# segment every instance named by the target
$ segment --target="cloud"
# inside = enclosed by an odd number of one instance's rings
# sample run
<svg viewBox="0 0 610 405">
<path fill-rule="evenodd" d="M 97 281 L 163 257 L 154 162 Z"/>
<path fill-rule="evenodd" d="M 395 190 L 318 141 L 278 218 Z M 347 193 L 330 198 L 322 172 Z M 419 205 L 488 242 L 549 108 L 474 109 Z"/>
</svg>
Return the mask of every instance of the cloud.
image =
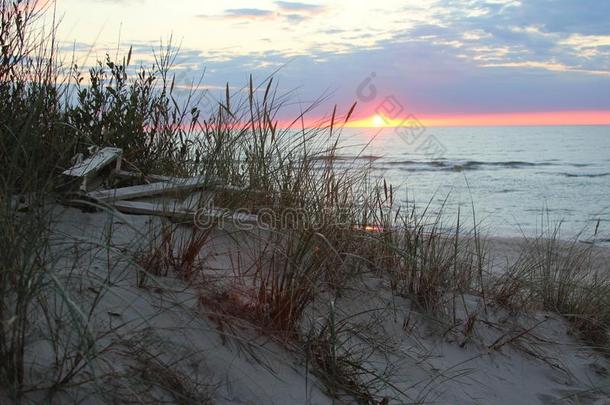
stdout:
<svg viewBox="0 0 610 405">
<path fill-rule="evenodd" d="M 584 109 L 610 109 L 610 2 L 587 0 L 521 0 L 414 0 L 410 7 L 392 7 L 384 2 L 368 7 L 341 8 L 301 2 L 277 1 L 254 3 L 256 8 L 230 8 L 211 16 L 229 30 L 232 25 L 226 21 L 241 20 L 240 28 L 260 32 L 263 38 L 248 38 L 256 47 L 226 45 L 228 41 L 215 47 L 184 53 L 179 62 L 183 79 L 196 78 L 207 67 L 206 84 L 220 88 L 228 81 L 237 86 L 247 83 L 249 72 L 261 80 L 283 65 L 275 76 L 286 91 L 295 89 L 294 102 L 317 99 L 330 85 L 333 95 L 332 103 L 349 106 L 354 102 L 357 85 L 374 71 L 380 96 L 395 95 L 410 113 L 421 114 L 432 112 L 449 114 L 470 113 L 487 113 Z M 289 34 L 284 28 L 293 22 Z M 260 23 L 263 27 L 249 26 Z"/>
<path fill-rule="evenodd" d="M 399 40 L 406 41 L 424 40 L 434 43 L 462 42 L 458 52 L 452 52 L 462 58 L 477 62 L 479 68 L 506 68 L 519 72 L 546 71 L 556 73 L 565 72 L 588 75 L 606 76 L 610 70 L 610 49 L 607 44 L 610 24 L 610 3 L 587 0 L 576 2 L 569 0 L 539 0 L 534 2 L 502 0 L 470 0 L 465 7 L 463 1 L 451 0 L 441 0 L 433 7 L 438 20 L 433 24 L 422 22 L 398 35 Z"/>
<path fill-rule="evenodd" d="M 316 36 L 310 36 L 309 40 L 294 49 L 275 52 L 274 56 L 307 55 L 319 64 L 333 64 L 335 53 L 341 55 L 342 60 L 348 60 L 350 54 L 363 54 L 378 49 L 391 68 L 400 71 L 393 53 L 408 49 L 410 63 L 428 66 L 434 71 L 439 66 L 454 66 L 461 74 L 474 76 L 488 72 L 508 72 L 529 77 L 547 74 L 557 76 L 565 75 L 578 76 L 607 77 L 610 71 L 610 3 L 587 0 L 578 3 L 571 0 L 541 0 L 534 2 L 510 0 L 470 0 L 466 3 L 456 0 L 435 0 L 427 4 L 424 12 L 418 4 L 394 10 L 395 20 L 404 23 L 380 27 L 363 25 L 353 26 L 321 24 Z M 298 23 L 324 13 L 332 14 L 333 10 L 317 4 L 287 1 L 274 1 L 274 7 L 255 17 L 271 18 L 280 22 Z M 380 7 L 371 10 L 371 21 L 376 20 L 373 11 L 388 14 Z M 365 59 L 361 62 L 366 66 L 373 63 Z M 463 62 L 468 62 L 468 68 L 463 68 Z M 447 78 L 437 77 L 443 83 Z M 253 13 L 242 13 L 252 17 Z M 436 63 L 427 65 L 432 59 Z"/>
<path fill-rule="evenodd" d="M 201 14 L 196 16 L 197 18 L 214 19 L 219 19 L 254 20 L 266 20 L 275 18 L 276 14 L 274 11 L 265 9 L 253 8 L 238 8 L 234 9 L 228 9 L 224 10 L 223 14 L 219 15 L 209 15 Z"/>
<path fill-rule="evenodd" d="M 580 48 L 606 47 L 610 47 L 610 35 L 590 35 L 572 34 L 566 39 L 560 43 Z"/>
<path fill-rule="evenodd" d="M 526 61 L 522 62 L 515 62 L 493 63 L 489 63 L 481 65 L 483 67 L 501 67 L 526 68 L 541 69 L 556 72 L 577 72 L 595 75 L 607 76 L 610 77 L 610 71 L 585 69 L 577 68 L 565 65 L 566 64 L 555 62 Z"/>
<path fill-rule="evenodd" d="M 299 14 L 284 14 L 283 13 L 282 18 L 290 22 L 299 23 L 309 18 L 310 17 L 305 15 Z"/>
<path fill-rule="evenodd" d="M 250 19 L 269 18 L 273 17 L 275 13 L 271 10 L 252 8 L 239 8 L 237 9 L 229 9 L 225 10 L 224 15 L 225 17 L 234 18 L 243 18 Z"/>
<path fill-rule="evenodd" d="M 319 13 L 325 11 L 326 7 L 321 5 L 305 3 L 297 2 L 280 1 L 276 1 L 275 4 L 279 10 L 287 12 L 298 13 L 314 14 Z"/>
<path fill-rule="evenodd" d="M 319 32 L 321 33 L 329 35 L 339 34 L 343 33 L 348 32 L 350 31 L 345 29 L 340 29 L 333 28 L 329 29 L 324 29 Z"/>
<path fill-rule="evenodd" d="M 308 19 L 325 11 L 327 7 L 320 5 L 296 2 L 277 1 L 273 3 L 276 6 L 274 10 L 257 8 L 244 8 L 226 9 L 222 15 L 198 15 L 199 18 L 226 19 L 257 20 L 282 20 L 294 23 L 298 23 Z"/>
<path fill-rule="evenodd" d="M 286 117 L 298 114 L 299 104 L 314 100 L 324 94 L 332 95 L 329 103 L 313 114 L 323 113 L 335 103 L 349 107 L 356 99 L 357 86 L 374 71 L 376 76 L 374 83 L 378 91 L 378 101 L 360 105 L 363 114 L 371 113 L 384 97 L 395 96 L 409 113 L 420 115 L 430 114 L 495 113 L 521 111 L 557 111 L 579 109 L 610 109 L 610 77 L 602 70 L 591 67 L 590 70 L 551 59 L 545 60 L 520 59 L 516 50 L 509 48 L 495 48 L 490 45 L 486 51 L 490 54 L 497 53 L 496 59 L 476 60 L 471 57 L 459 57 L 466 52 L 477 54 L 484 51 L 457 48 L 447 37 L 442 40 L 434 42 L 417 40 L 405 41 L 394 38 L 380 41 L 374 49 L 355 47 L 344 52 L 320 51 L 292 58 L 275 51 L 245 54 L 220 61 L 200 60 L 199 68 L 193 67 L 193 74 L 204 66 L 208 68 L 206 84 L 221 86 L 227 81 L 235 87 L 247 83 L 249 73 L 253 73 L 255 82 L 280 68 L 274 77 L 284 91 L 292 91 L 291 104 L 295 106 L 293 111 L 287 106 Z"/>
</svg>

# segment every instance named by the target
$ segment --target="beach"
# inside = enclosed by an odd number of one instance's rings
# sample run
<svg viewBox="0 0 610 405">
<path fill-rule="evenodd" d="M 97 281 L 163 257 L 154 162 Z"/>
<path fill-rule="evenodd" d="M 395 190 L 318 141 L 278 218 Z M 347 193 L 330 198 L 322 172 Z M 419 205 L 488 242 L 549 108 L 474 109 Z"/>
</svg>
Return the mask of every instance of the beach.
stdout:
<svg viewBox="0 0 610 405">
<path fill-rule="evenodd" d="M 350 2 L 201 2 L 0 0 L 0 404 L 507 404 L 610 404 L 610 94 L 608 6 L 556 0 L 553 5 L 514 1 Z"/>
<path fill-rule="evenodd" d="M 128 253 L 145 246 L 160 218 L 107 212 L 83 213 L 79 209 L 54 206 L 53 249 L 61 253 L 61 262 L 69 265 L 77 251 L 80 267 L 57 267 L 57 277 L 87 320 L 88 331 L 96 340 L 97 350 L 92 353 L 87 373 L 95 373 L 106 388 L 101 393 L 86 379 L 76 388 L 56 393 L 55 401 L 101 403 L 111 400 L 172 400 L 180 398 L 201 403 L 333 403 L 329 394 L 328 369 L 320 369 L 315 352 L 308 353 L 294 341 L 288 341 L 257 325 L 244 311 L 254 305 L 248 292 L 257 284 L 246 263 L 256 249 L 256 231 L 241 235 L 235 230 L 214 231 L 200 255 L 207 258 L 201 269 L 203 277 L 186 280 L 175 274 L 148 277 L 145 286 L 137 287 L 137 272 Z M 454 320 L 451 313 L 433 314 L 405 296 L 395 295 L 387 279 L 372 271 L 342 286 L 340 295 L 325 289 L 311 302 L 298 326 L 304 336 L 324 335 L 329 310 L 333 312 L 337 365 L 353 383 L 335 386 L 341 402 L 355 397 L 366 403 L 367 395 L 397 403 L 423 402 L 450 403 L 603 403 L 609 399 L 604 392 L 610 365 L 606 357 L 579 340 L 566 320 L 551 312 L 538 310 L 511 312 L 488 299 L 467 294 L 458 298 Z M 490 237 L 490 254 L 496 261 L 513 260 L 523 240 Z M 43 334 L 27 355 L 37 373 L 53 373 Z M 202 303 L 202 296 L 217 288 L 225 288 L 225 294 L 216 295 L 216 306 Z M 244 271 L 235 270 L 236 251 L 241 251 Z M 607 265 L 608 249 L 599 248 L 600 264 Z"/>
</svg>

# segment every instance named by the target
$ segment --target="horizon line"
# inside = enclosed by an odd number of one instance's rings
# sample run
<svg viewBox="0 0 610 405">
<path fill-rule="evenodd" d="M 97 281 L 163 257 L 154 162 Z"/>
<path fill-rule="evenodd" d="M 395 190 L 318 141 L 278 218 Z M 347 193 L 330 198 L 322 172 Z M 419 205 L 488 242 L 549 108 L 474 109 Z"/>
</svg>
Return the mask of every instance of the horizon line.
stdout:
<svg viewBox="0 0 610 405">
<path fill-rule="evenodd" d="M 390 128 L 419 126 L 424 127 L 455 127 L 498 126 L 601 126 L 610 125 L 610 110 L 572 110 L 568 111 L 522 112 L 500 113 L 466 114 L 438 114 L 417 116 L 413 114 L 405 117 L 388 118 L 381 113 L 373 113 L 367 117 L 362 117 L 346 123 L 344 127 L 353 128 Z"/>
</svg>

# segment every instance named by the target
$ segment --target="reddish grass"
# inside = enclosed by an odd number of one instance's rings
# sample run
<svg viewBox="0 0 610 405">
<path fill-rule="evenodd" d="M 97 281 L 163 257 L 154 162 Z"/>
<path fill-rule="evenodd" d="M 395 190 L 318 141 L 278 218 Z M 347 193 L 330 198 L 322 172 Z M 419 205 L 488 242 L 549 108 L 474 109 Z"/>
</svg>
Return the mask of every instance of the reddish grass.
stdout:
<svg viewBox="0 0 610 405">
<path fill-rule="evenodd" d="M 186 282 L 191 282 L 202 276 L 201 272 L 205 259 L 201 254 L 203 249 L 210 238 L 211 230 L 194 227 L 178 236 L 179 224 L 170 224 L 163 227 L 159 235 L 153 242 L 153 246 L 138 257 L 137 261 L 141 268 L 138 279 L 138 287 L 144 287 L 148 276 L 167 276 L 171 270 Z"/>
</svg>

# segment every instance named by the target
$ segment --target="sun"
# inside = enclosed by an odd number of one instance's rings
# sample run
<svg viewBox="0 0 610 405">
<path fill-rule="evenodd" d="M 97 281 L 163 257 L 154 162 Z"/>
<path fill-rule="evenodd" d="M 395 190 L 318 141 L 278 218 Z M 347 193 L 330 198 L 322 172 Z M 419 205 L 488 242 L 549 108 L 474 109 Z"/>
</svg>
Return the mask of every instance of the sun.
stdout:
<svg viewBox="0 0 610 405">
<path fill-rule="evenodd" d="M 373 127 L 377 127 L 378 128 L 384 126 L 385 122 L 384 118 L 381 116 L 377 114 L 371 118 L 371 123 Z"/>
</svg>

